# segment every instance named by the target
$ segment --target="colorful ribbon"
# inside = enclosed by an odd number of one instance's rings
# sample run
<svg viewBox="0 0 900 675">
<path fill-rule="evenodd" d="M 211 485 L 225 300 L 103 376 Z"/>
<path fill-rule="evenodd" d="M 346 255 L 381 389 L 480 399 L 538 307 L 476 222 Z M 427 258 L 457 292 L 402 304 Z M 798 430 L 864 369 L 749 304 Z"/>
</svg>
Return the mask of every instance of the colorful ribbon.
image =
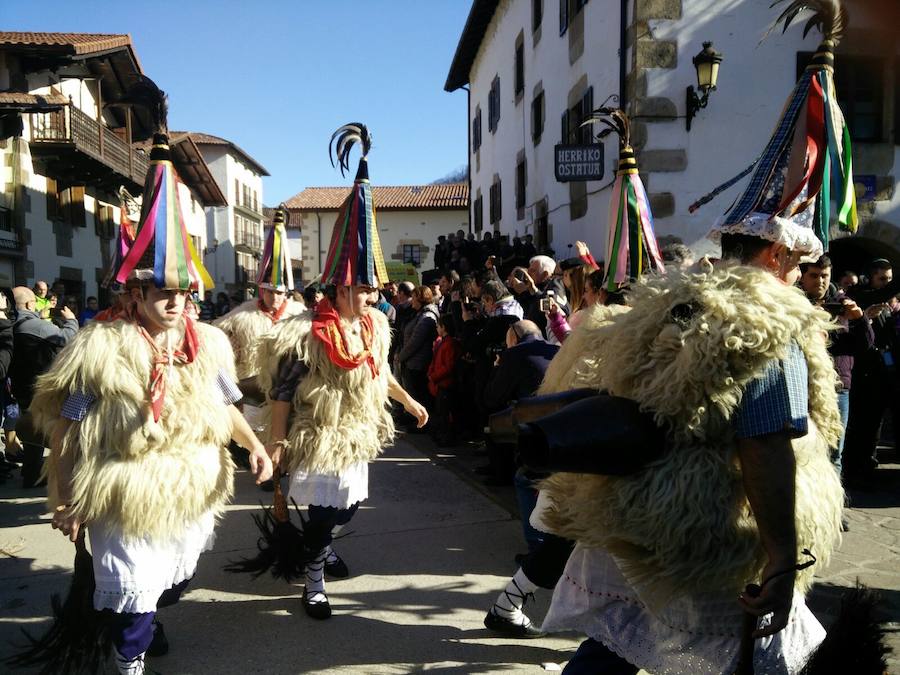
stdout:
<svg viewBox="0 0 900 675">
<path fill-rule="evenodd" d="M 645 255 L 651 267 L 660 272 L 664 272 L 664 265 L 658 246 L 653 226 L 653 220 L 647 196 L 640 178 L 631 147 L 625 146 L 620 153 L 619 167 L 613 186 L 610 209 L 607 255 L 606 288 L 612 293 L 622 284 L 642 276 Z"/>
<path fill-rule="evenodd" d="M 131 273 L 143 263 L 143 257 L 152 255 L 153 281 L 158 288 L 187 289 L 201 281 L 207 289 L 213 287 L 213 281 L 204 267 L 188 235 L 178 193 L 179 180 L 170 160 L 151 160 L 145 184 L 141 215 L 134 243 L 128 251 L 115 277 L 119 283 L 125 283 Z"/>
</svg>

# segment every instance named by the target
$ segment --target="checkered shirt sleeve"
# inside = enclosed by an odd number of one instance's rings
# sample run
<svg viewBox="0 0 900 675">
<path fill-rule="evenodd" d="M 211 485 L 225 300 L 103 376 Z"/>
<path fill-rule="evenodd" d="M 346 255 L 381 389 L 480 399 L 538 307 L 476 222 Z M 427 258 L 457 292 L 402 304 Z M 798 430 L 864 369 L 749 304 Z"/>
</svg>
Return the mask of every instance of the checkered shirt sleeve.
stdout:
<svg viewBox="0 0 900 675">
<path fill-rule="evenodd" d="M 237 386 L 226 373 L 220 370 L 217 377 L 216 383 L 218 388 L 222 395 L 223 401 L 226 406 L 236 403 L 243 398 L 243 394 Z"/>
<path fill-rule="evenodd" d="M 734 419 L 734 429 L 738 438 L 751 438 L 779 432 L 787 432 L 793 437 L 804 436 L 808 430 L 808 367 L 804 356 L 797 342 L 791 342 L 786 359 L 772 361 L 762 377 L 749 383 L 745 390 L 740 409 Z"/>
<path fill-rule="evenodd" d="M 86 416 L 90 408 L 96 399 L 93 395 L 82 391 L 76 391 L 68 396 L 63 405 L 60 414 L 63 418 L 73 421 L 82 421 Z"/>
<path fill-rule="evenodd" d="M 284 402 L 289 402 L 293 400 L 294 393 L 302 378 L 309 373 L 309 368 L 305 363 L 295 356 L 290 356 L 282 359 L 280 363 L 278 372 L 272 388 L 269 393 L 270 400 Z"/>
<path fill-rule="evenodd" d="M 83 421 L 96 399 L 92 394 L 81 391 L 76 391 L 68 396 L 63 404 L 60 414 L 63 418 L 78 422 Z M 225 372 L 220 370 L 216 379 L 216 386 L 221 395 L 224 405 L 231 405 L 241 400 L 243 395 L 238 387 L 228 376 Z"/>
</svg>

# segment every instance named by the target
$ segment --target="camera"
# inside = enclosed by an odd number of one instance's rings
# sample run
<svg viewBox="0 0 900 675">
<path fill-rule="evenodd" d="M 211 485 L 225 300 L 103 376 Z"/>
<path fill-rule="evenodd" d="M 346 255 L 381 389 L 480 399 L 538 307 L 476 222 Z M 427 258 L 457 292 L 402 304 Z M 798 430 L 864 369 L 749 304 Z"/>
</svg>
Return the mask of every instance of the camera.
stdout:
<svg viewBox="0 0 900 675">
<path fill-rule="evenodd" d="M 822 308 L 826 311 L 833 317 L 837 317 L 844 313 L 845 307 L 843 302 L 827 302 L 822 305 Z"/>
<path fill-rule="evenodd" d="M 487 356 L 494 360 L 498 356 L 504 352 L 506 348 L 502 345 L 492 345 L 486 348 L 486 352 Z"/>
<path fill-rule="evenodd" d="M 546 297 L 540 300 L 539 307 L 540 311 L 545 313 L 550 311 L 551 307 L 551 302 L 555 297 L 555 293 L 552 291 L 548 291 Z"/>
</svg>

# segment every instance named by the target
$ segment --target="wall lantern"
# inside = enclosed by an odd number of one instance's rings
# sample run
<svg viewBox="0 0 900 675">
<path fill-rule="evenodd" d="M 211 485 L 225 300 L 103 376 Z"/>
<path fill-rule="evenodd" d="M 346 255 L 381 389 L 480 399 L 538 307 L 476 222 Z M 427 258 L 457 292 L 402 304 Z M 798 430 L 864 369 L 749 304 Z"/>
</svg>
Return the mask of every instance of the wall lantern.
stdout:
<svg viewBox="0 0 900 675">
<path fill-rule="evenodd" d="M 719 66 L 723 58 L 722 54 L 712 48 L 712 42 L 703 42 L 703 49 L 692 59 L 697 75 L 697 87 L 701 93 L 700 97 L 692 85 L 687 87 L 686 115 L 686 130 L 691 131 L 691 122 L 696 113 L 707 106 L 709 92 L 716 89 Z"/>
</svg>

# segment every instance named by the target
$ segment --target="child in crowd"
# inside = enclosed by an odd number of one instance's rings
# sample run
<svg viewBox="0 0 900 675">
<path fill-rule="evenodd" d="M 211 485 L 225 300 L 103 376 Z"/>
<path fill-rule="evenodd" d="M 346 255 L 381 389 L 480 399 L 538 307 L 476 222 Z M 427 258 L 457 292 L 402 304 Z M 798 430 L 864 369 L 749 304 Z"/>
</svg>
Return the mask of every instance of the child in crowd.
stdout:
<svg viewBox="0 0 900 675">
<path fill-rule="evenodd" d="M 436 443 L 440 446 L 452 445 L 453 441 L 452 423 L 454 415 L 455 372 L 461 353 L 460 343 L 456 336 L 455 326 L 452 315 L 446 314 L 440 316 L 437 325 L 438 336 L 434 344 L 434 354 L 427 373 L 429 391 L 435 401 L 434 420 L 434 436 Z"/>
</svg>

